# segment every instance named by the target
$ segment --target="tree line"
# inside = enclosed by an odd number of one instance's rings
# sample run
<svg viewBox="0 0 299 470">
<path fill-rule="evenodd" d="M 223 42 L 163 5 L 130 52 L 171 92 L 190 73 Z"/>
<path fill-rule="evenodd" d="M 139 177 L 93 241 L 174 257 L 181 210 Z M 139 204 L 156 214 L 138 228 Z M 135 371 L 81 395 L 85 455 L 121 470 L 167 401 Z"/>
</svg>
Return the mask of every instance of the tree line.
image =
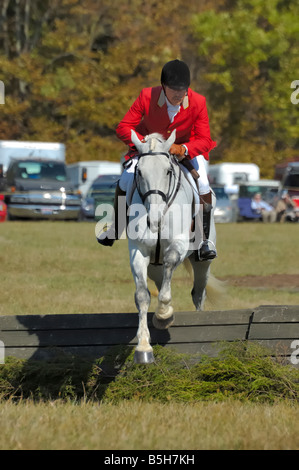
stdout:
<svg viewBox="0 0 299 470">
<path fill-rule="evenodd" d="M 142 88 L 159 84 L 161 69 L 165 62 L 174 58 L 185 60 L 191 68 L 192 82 L 191 87 L 207 97 L 212 137 L 219 145 L 211 154 L 211 162 L 225 161 L 254 162 L 260 166 L 262 177 L 273 177 L 275 163 L 299 155 L 298 118 L 299 104 L 290 98 L 293 92 L 291 85 L 299 76 L 299 4 L 290 0 L 193 0 L 187 3 L 183 0 L 143 1 L 137 0 L 3 0 L 0 6 L 0 79 L 5 85 L 5 104 L 1 106 L 0 139 L 57 141 L 66 143 L 68 162 L 98 159 L 118 160 L 126 148 L 115 136 L 115 128 Z"/>
</svg>

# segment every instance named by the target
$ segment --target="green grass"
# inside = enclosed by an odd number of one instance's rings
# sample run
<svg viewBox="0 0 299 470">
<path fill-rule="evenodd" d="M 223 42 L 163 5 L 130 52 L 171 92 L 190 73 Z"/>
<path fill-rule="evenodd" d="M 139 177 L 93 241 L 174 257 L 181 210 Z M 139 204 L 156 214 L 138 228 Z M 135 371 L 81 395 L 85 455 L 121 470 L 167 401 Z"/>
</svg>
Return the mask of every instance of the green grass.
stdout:
<svg viewBox="0 0 299 470">
<path fill-rule="evenodd" d="M 205 358 L 196 363 L 189 357 L 155 347 L 156 363 L 148 367 L 134 365 L 129 355 L 115 381 L 103 373 L 100 360 L 92 364 L 75 359 L 48 364 L 28 362 L 10 358 L 0 369 L 0 412 L 1 432 L 0 449 L 113 449 L 298 449 L 299 443 L 298 371 L 264 356 L 262 348 L 238 343 L 226 347 L 219 359 Z M 134 285 L 130 270 L 126 241 L 119 241 L 111 250 L 97 245 L 94 233 L 95 225 L 88 223 L 24 222 L 7 222 L 0 225 L 1 304 L 0 315 L 125 312 L 136 311 L 134 300 Z M 218 257 L 213 263 L 212 271 L 215 277 L 281 274 L 298 274 L 298 226 L 290 224 L 225 224 L 217 226 Z M 291 288 L 283 290 L 228 287 L 226 294 L 206 303 L 206 309 L 252 308 L 264 304 L 288 304 L 299 305 L 299 291 Z M 184 268 L 180 267 L 174 276 L 173 287 L 174 306 L 177 311 L 194 309 L 190 297 L 191 283 Z M 157 300 L 153 296 L 151 310 Z"/>
<path fill-rule="evenodd" d="M 234 399 L 245 401 L 271 403 L 284 399 L 299 404 L 299 371 L 287 366 L 282 365 L 266 356 L 264 348 L 251 344 L 234 343 L 224 345 L 222 351 L 217 358 L 204 357 L 198 362 L 192 362 L 192 357 L 165 350 L 160 347 L 155 350 L 156 358 L 154 367 L 139 367 L 132 364 L 132 360 L 109 386 L 105 392 L 104 399 L 114 404 L 126 400 L 158 401 L 163 403 L 171 401 L 190 403 L 200 401 L 224 401 Z"/>
<path fill-rule="evenodd" d="M 35 401 L 60 399 L 75 402 L 88 400 L 119 405 L 123 400 L 164 403 L 171 402 L 194 403 L 200 401 L 224 401 L 234 399 L 249 402 L 274 403 L 283 400 L 287 400 L 299 405 L 299 371 L 267 356 L 267 350 L 257 345 L 236 342 L 232 344 L 224 344 L 222 351 L 217 358 L 203 357 L 199 360 L 192 356 L 155 346 L 155 364 L 148 366 L 134 365 L 133 352 L 126 358 L 115 380 L 105 374 L 105 369 L 101 367 L 101 360 L 90 363 L 79 358 L 58 359 L 49 363 L 27 361 L 9 358 L 4 366 L 0 367 L 0 398 L 16 401 L 30 398 Z"/>
<path fill-rule="evenodd" d="M 15 450 L 105 450 L 99 456 L 99 464 L 104 463 L 104 458 L 119 450 L 126 450 L 135 456 L 134 450 L 158 450 L 160 455 L 165 450 L 173 450 L 175 455 L 178 450 L 187 451 L 192 454 L 192 450 L 298 450 L 298 434 L 299 408 L 287 403 L 280 403 L 275 405 L 257 404 L 244 404 L 236 401 L 232 403 L 228 402 L 213 403 L 199 402 L 195 404 L 175 403 L 164 404 L 160 403 L 123 402 L 119 405 L 107 405 L 82 402 L 77 405 L 63 403 L 59 401 L 34 404 L 28 400 L 14 405 L 9 402 L 0 403 L 0 412 L 1 432 L 0 449 Z"/>
<path fill-rule="evenodd" d="M 217 245 L 219 257 L 213 262 L 215 275 L 236 275 L 240 276 L 249 275 L 264 275 L 285 273 L 294 274 L 299 274 L 299 267 L 296 261 L 299 252 L 298 241 L 298 235 L 299 229 L 298 224 L 274 224 L 252 223 L 245 223 L 241 224 L 224 224 L 216 226 L 217 232 Z"/>
<path fill-rule="evenodd" d="M 203 358 L 201 362 L 193 363 L 190 357 L 155 347 L 156 363 L 146 367 L 133 364 L 132 357 L 128 358 L 116 380 L 109 381 L 103 376 L 100 362 L 90 365 L 77 361 L 61 364 L 28 363 L 10 359 L 5 367 L 0 365 L 0 412 L 1 432 L 0 449 L 29 449 L 40 450 L 67 449 L 142 450 L 239 449 L 298 449 L 299 416 L 298 393 L 299 383 L 297 370 L 282 365 L 271 359 L 264 357 L 264 350 L 256 346 L 237 343 L 226 347 L 218 359 Z"/>
<path fill-rule="evenodd" d="M 100 246 L 95 239 L 95 223 L 27 222 L 9 222 L 0 224 L 0 263 L 2 267 L 0 291 L 1 295 L 0 315 L 124 312 L 136 311 L 134 300 L 135 287 L 130 270 L 127 244 L 126 240 L 117 242 L 111 249 Z M 294 224 L 253 224 L 217 224 L 218 247 L 218 258 L 212 263 L 212 272 L 217 277 L 254 275 L 285 274 L 298 274 L 298 226 Z M 270 289 L 238 288 L 228 286 L 226 295 L 206 304 L 206 310 L 256 307 L 261 304 L 299 304 L 299 291 Z M 184 267 L 180 266 L 174 276 L 173 285 L 173 302 L 175 310 L 181 311 L 193 309 L 190 293 L 192 286 Z M 156 300 L 153 296 L 151 310 L 154 310 Z"/>
</svg>

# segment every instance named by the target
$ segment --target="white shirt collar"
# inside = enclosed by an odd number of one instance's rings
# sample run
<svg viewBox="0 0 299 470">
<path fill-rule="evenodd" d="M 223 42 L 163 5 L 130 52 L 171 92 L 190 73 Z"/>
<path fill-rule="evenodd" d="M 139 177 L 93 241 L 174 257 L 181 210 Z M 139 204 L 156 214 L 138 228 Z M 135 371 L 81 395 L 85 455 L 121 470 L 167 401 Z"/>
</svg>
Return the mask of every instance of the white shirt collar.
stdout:
<svg viewBox="0 0 299 470">
<path fill-rule="evenodd" d="M 172 105 L 167 98 L 165 94 L 166 105 L 167 103 L 167 109 L 170 121 L 173 122 L 174 118 L 180 110 L 181 105 Z"/>
</svg>

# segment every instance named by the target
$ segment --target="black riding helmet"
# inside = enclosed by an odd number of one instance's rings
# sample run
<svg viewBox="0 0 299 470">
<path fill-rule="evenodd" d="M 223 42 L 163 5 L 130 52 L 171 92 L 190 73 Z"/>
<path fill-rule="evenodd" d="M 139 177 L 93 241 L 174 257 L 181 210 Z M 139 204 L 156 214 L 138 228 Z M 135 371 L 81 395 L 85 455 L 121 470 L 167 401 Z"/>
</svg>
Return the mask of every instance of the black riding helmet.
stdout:
<svg viewBox="0 0 299 470">
<path fill-rule="evenodd" d="M 179 90 L 186 89 L 190 86 L 190 72 L 189 68 L 185 62 L 176 59 L 166 63 L 163 67 L 161 74 L 161 84 L 173 89 Z"/>
</svg>

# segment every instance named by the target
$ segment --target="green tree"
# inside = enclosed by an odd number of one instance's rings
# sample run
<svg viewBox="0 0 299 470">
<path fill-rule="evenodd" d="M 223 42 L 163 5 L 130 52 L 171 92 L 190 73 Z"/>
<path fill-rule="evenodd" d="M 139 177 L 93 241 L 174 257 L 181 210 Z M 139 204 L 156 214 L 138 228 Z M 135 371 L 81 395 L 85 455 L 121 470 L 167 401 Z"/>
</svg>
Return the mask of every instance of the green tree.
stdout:
<svg viewBox="0 0 299 470">
<path fill-rule="evenodd" d="M 297 153 L 299 148 L 298 123 L 299 105 L 295 106 L 290 99 L 292 91 L 290 83 L 299 78 L 296 74 L 299 69 L 299 3 L 286 0 L 238 0 L 234 2 L 227 2 L 229 6 L 218 11 L 213 9 L 194 16 L 192 22 L 192 30 L 197 49 L 198 63 L 206 84 L 206 93 L 212 109 L 212 128 L 217 130 L 218 149 L 215 153 L 215 159 L 229 161 L 250 161 L 258 163 L 263 177 L 273 177 L 275 163 Z"/>
<path fill-rule="evenodd" d="M 0 139 L 63 141 L 67 144 L 67 161 L 98 159 L 118 159 L 127 148 L 115 138 L 115 127 L 143 87 L 158 84 L 161 67 L 167 60 L 181 56 L 181 50 L 189 31 L 190 15 L 198 7 L 193 3 L 186 8 L 183 0 L 146 1 L 134 0 L 54 0 L 4 0 L 0 19 L 3 33 L 0 37 L 0 78 L 6 85 L 6 104 L 1 108 Z"/>
</svg>

